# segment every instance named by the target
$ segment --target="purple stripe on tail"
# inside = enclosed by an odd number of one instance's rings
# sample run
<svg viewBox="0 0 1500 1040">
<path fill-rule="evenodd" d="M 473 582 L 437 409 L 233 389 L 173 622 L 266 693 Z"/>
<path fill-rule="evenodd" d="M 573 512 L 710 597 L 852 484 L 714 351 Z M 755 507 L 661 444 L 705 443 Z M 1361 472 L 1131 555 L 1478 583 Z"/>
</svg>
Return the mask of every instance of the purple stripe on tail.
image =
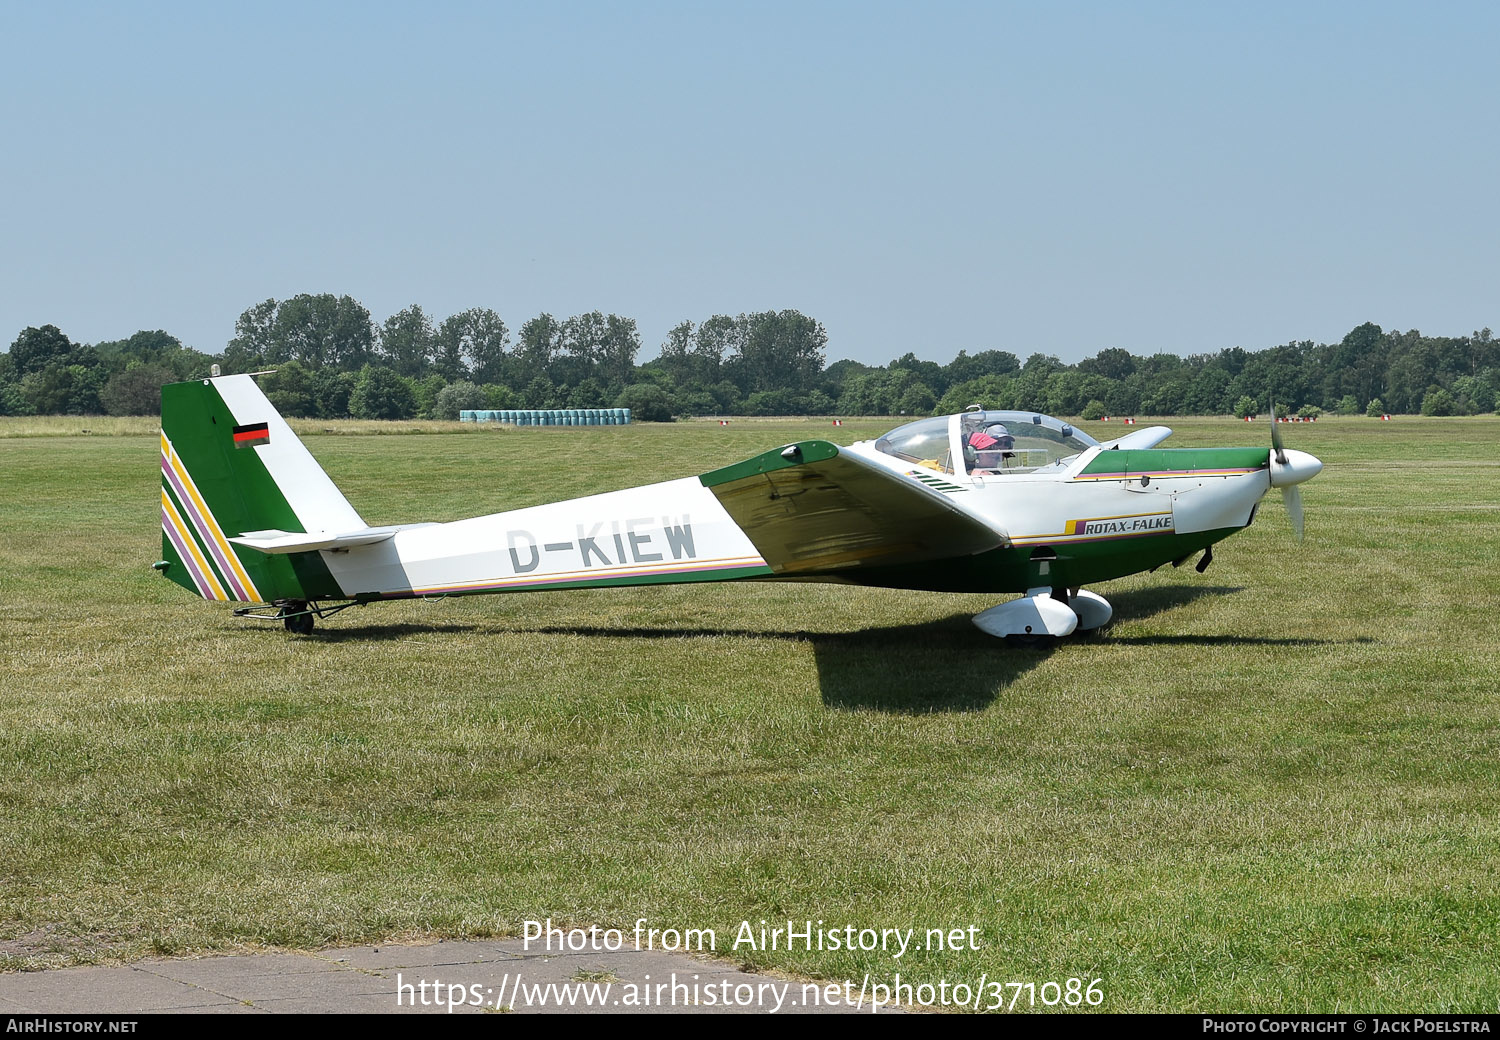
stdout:
<svg viewBox="0 0 1500 1040">
<path fill-rule="evenodd" d="M 162 510 L 162 529 L 172 543 L 202 597 L 207 600 L 215 600 L 211 587 L 202 574 L 193 560 L 191 553 L 183 543 L 182 539 L 172 524 L 165 508 Z"/>
<path fill-rule="evenodd" d="M 251 598 L 239 580 L 221 548 L 211 534 L 212 528 L 198 510 L 167 457 L 163 453 L 162 460 L 163 473 L 175 491 L 184 511 L 185 519 L 192 525 L 209 554 L 217 564 L 227 584 L 233 591 L 235 599 L 248 602 Z"/>
</svg>

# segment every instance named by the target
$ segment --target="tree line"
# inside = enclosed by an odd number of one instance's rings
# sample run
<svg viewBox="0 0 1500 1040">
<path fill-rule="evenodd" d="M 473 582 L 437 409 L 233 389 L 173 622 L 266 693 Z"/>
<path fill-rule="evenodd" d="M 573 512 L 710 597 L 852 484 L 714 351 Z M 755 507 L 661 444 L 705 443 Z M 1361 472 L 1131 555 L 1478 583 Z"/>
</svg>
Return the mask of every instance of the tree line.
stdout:
<svg viewBox="0 0 1500 1040">
<path fill-rule="evenodd" d="M 122 340 L 77 345 L 55 326 L 27 327 L 0 357 L 0 414 L 158 414 L 162 383 L 203 376 L 217 363 L 223 373 L 262 372 L 261 385 L 282 414 L 314 418 L 456 418 L 461 409 L 628 407 L 648 422 L 695 415 L 927 415 L 958 411 L 974 403 L 1092 419 L 1108 415 L 1255 414 L 1271 405 L 1294 412 L 1469 414 L 1494 411 L 1500 388 L 1500 345 L 1486 329 L 1461 337 L 1432 337 L 1362 324 L 1336 344 L 1296 342 L 1257 351 L 1233 348 L 1187 357 L 1164 353 L 1141 356 L 1111 347 L 1071 366 L 1040 352 L 1021 359 L 1005 349 L 962 350 L 946 365 L 908 353 L 880 367 L 843 359 L 826 365 L 827 334 L 821 323 L 792 309 L 680 322 L 669 332 L 656 358 L 637 364 L 642 342 L 634 319 L 596 311 L 560 319 L 544 312 L 514 331 L 490 308 L 473 308 L 436 321 L 415 304 L 377 324 L 363 305 L 348 296 L 303 294 L 281 302 L 271 298 L 246 309 L 236 321 L 234 336 L 216 356 L 190 348 L 165 331 L 142 331 Z"/>
</svg>

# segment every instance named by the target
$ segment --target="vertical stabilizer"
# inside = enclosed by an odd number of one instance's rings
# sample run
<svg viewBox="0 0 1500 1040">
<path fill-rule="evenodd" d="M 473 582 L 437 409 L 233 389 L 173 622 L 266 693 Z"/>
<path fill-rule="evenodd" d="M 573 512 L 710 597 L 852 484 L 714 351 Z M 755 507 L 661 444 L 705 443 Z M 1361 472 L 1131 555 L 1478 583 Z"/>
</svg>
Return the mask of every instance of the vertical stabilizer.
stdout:
<svg viewBox="0 0 1500 1040">
<path fill-rule="evenodd" d="M 239 375 L 166 385 L 162 389 L 161 486 L 162 546 L 166 577 L 209 600 L 267 602 L 339 597 L 340 591 L 317 552 L 269 556 L 231 543 L 229 539 L 251 532 L 274 530 L 288 532 L 348 532 L 366 525 L 249 376 Z"/>
</svg>

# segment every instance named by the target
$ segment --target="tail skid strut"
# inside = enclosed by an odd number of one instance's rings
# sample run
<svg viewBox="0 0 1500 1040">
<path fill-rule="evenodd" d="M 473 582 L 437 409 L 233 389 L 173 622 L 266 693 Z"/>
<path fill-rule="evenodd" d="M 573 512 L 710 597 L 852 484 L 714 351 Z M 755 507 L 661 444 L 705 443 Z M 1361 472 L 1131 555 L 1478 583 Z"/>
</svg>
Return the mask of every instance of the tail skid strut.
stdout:
<svg viewBox="0 0 1500 1040">
<path fill-rule="evenodd" d="M 234 608 L 232 616 L 256 620 L 281 621 L 289 632 L 306 635 L 313 631 L 315 618 L 325 619 L 351 607 L 364 605 L 357 600 L 327 605 L 313 601 L 291 600 L 278 600 L 271 603 Z M 260 613 L 275 608 L 277 613 Z"/>
</svg>

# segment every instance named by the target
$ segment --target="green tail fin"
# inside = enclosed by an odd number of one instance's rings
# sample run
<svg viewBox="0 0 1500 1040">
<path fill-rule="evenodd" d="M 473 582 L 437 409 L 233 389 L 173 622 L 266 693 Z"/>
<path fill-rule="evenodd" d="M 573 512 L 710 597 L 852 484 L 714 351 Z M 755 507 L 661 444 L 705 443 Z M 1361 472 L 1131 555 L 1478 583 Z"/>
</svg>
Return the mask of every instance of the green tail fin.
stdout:
<svg viewBox="0 0 1500 1040">
<path fill-rule="evenodd" d="M 343 594 L 316 552 L 270 555 L 231 542 L 232 538 L 263 531 L 299 532 L 350 531 L 366 526 L 249 376 L 232 376 L 163 386 L 161 443 L 163 559 L 167 578 L 207 599 L 248 602 L 341 598 Z"/>
</svg>

